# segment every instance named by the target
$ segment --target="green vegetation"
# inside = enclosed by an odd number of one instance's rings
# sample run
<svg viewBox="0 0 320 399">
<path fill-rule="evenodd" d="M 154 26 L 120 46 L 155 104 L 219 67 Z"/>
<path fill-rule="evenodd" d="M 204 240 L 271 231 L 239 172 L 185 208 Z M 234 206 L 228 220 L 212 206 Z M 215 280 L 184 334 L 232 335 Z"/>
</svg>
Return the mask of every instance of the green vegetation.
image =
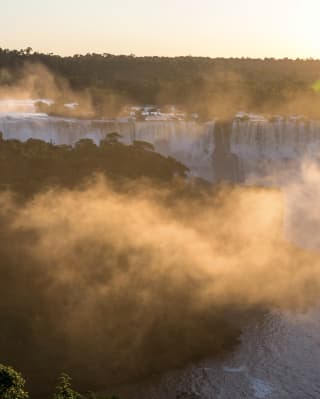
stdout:
<svg viewBox="0 0 320 399">
<path fill-rule="evenodd" d="M 106 241 L 99 240 L 100 230 L 88 229 L 75 240 L 68 239 L 69 218 L 59 221 L 52 208 L 45 210 L 44 219 L 52 217 L 59 222 L 52 233 L 57 240 L 48 241 L 39 254 L 36 250 L 41 243 L 41 230 L 30 224 L 16 223 L 16 214 L 22 212 L 9 202 L 0 215 L 0 247 L 1 293 L 6 300 L 0 310 L 2 325 L 0 344 L 2 362 L 12 362 L 24 371 L 30 384 L 30 392 L 53 392 L 52 378 L 60 369 L 73 370 L 76 385 L 82 392 L 92 387 L 98 391 L 101 385 L 125 383 L 150 374 L 185 365 L 189 361 L 234 348 L 241 333 L 234 320 L 243 316 L 242 310 L 233 310 L 231 323 L 228 319 L 230 309 L 211 308 L 209 313 L 189 305 L 194 301 L 193 293 L 202 290 L 202 281 L 187 278 L 186 284 L 172 284 L 164 271 L 158 279 L 150 279 L 154 261 L 163 246 L 161 242 L 150 251 L 138 245 L 126 244 L 126 234 L 122 234 L 115 246 L 110 238 L 113 234 L 112 223 L 106 225 Z M 178 104 L 190 112 L 199 112 L 202 120 L 214 113 L 230 113 L 241 108 L 270 111 L 277 107 L 278 111 L 292 112 L 301 108 L 296 98 L 313 99 L 310 115 L 320 109 L 318 93 L 314 84 L 319 78 L 320 61 L 218 59 L 183 57 L 175 58 L 141 57 L 88 54 L 84 56 L 64 57 L 34 53 L 29 49 L 19 51 L 0 50 L 0 68 L 10 73 L 0 73 L 0 85 L 9 89 L 24 81 L 24 65 L 42 64 L 55 74 L 58 89 L 63 76 L 75 93 L 85 93 L 93 100 L 94 114 L 102 116 L 118 113 L 125 104 L 136 103 Z M 171 157 L 165 157 L 155 152 L 152 144 L 138 140 L 131 145 L 123 145 L 119 133 L 108 134 L 97 146 L 91 139 L 81 139 L 74 147 L 66 145 L 57 146 L 40 140 L 31 139 L 25 142 L 0 138 L 0 189 L 27 196 L 54 187 L 77 187 L 97 173 L 105 175 L 115 185 L 147 179 L 158 186 L 174 183 L 171 191 L 160 195 L 157 200 L 170 209 L 170 202 L 177 204 L 171 209 L 177 213 L 177 220 L 187 227 L 190 213 L 196 214 L 215 193 L 197 199 L 180 196 L 180 183 L 189 170 Z M 9 367 L 0 366 L 0 399 L 28 399 L 22 376 Z M 75 391 L 67 374 L 62 374 L 52 399 L 101 399 L 93 393 L 81 394 Z M 156 305 L 140 309 L 141 302 L 150 295 L 135 295 L 138 290 L 147 286 L 155 293 Z M 118 274 L 122 282 L 133 276 L 124 290 L 112 290 L 112 284 Z M 71 220 L 73 229 L 76 233 L 87 210 Z M 57 97 L 58 104 L 52 113 L 61 113 L 61 102 L 77 99 Z M 124 226 L 144 217 L 142 212 L 133 221 L 124 214 L 122 222 Z M 188 185 L 185 191 L 188 195 L 194 190 L 200 197 L 199 186 Z M 60 256 L 59 237 L 67 242 L 65 251 Z M 46 94 L 41 85 L 32 88 L 41 97 Z M 55 200 L 54 192 L 49 191 L 45 201 Z M 45 223 L 44 239 L 53 226 Z M 217 195 L 214 206 L 218 207 L 224 197 Z M 22 208 L 23 221 L 31 215 Z M 141 330 L 140 338 L 134 341 L 135 334 Z M 77 202 L 81 192 L 76 190 Z M 88 313 L 93 308 L 96 314 Z M 3 206 L 7 197 L 3 195 Z M 208 187 L 202 182 L 205 191 Z M 145 316 L 148 321 L 144 327 Z"/>
<path fill-rule="evenodd" d="M 72 187 L 82 183 L 87 178 L 97 173 L 102 173 L 119 185 L 121 181 L 145 178 L 159 182 L 169 182 L 176 176 L 184 177 L 188 171 L 186 167 L 171 157 L 167 158 L 153 151 L 153 146 L 147 142 L 137 141 L 132 145 L 125 145 L 120 142 L 120 135 L 115 132 L 107 135 L 98 147 L 91 139 L 81 139 L 74 147 L 65 145 L 58 146 L 36 139 L 30 139 L 24 143 L 17 140 L 3 140 L 0 136 L 0 188 L 5 189 L 10 188 L 17 192 L 29 194 L 53 186 L 59 186 Z"/>
<path fill-rule="evenodd" d="M 133 143 L 134 146 L 142 149 L 147 150 L 154 151 L 154 146 L 150 143 L 143 141 L 139 140 L 135 140 Z"/>
<path fill-rule="evenodd" d="M 68 374 L 62 373 L 59 378 L 59 383 L 56 388 L 56 391 L 53 397 L 53 399 L 81 399 L 82 397 L 81 395 L 72 389 L 71 382 L 71 378 Z"/>
<path fill-rule="evenodd" d="M 317 82 L 320 77 L 320 60 L 306 59 L 279 59 L 218 58 L 192 57 L 141 57 L 106 54 L 97 54 L 75 55 L 71 57 L 61 57 L 57 55 L 36 53 L 29 48 L 25 50 L 16 50 L 0 49 L 0 68 L 10 72 L 0 74 L 0 85 L 9 87 L 15 85 L 23 76 L 23 65 L 42 64 L 55 74 L 57 87 L 61 88 L 61 77 L 65 79 L 75 92 L 85 93 L 91 97 L 96 115 L 112 116 L 118 113 L 125 104 L 156 104 L 160 105 L 175 104 L 182 106 L 187 112 L 197 112 L 204 118 L 214 115 L 233 113 L 241 109 L 254 112 L 279 113 L 303 113 L 311 117 L 320 117 L 320 97 Z M 59 105 L 62 101 L 75 101 L 62 96 L 56 98 L 58 105 L 51 111 L 58 114 L 64 112 Z M 37 89 L 39 97 L 45 94 L 40 84 Z"/>
<path fill-rule="evenodd" d="M 90 140 L 80 140 L 74 147 L 53 145 L 39 140 L 20 142 L 16 140 L 0 140 L 0 182 L 2 190 L 0 220 L 0 291 L 5 299 L 0 309 L 0 317 L 3 321 L 0 337 L 1 361 L 6 364 L 12 363 L 26 374 L 28 391 L 32 397 L 45 399 L 52 396 L 55 384 L 54 379 L 61 369 L 73 375 L 75 391 L 68 376 L 62 374 L 53 399 L 101 399 L 93 394 L 79 397 L 77 391 L 84 392 L 89 389 L 100 392 L 107 386 L 111 389 L 188 363 L 208 355 L 221 353 L 237 345 L 240 331 L 226 319 L 224 309 L 210 307 L 210 315 L 203 311 L 197 312 L 191 304 L 194 296 L 184 284 L 178 284 L 163 272 L 153 280 L 149 279 L 161 248 L 137 246 L 126 241 L 126 229 L 137 222 L 137 234 L 145 232 L 139 226 L 144 219 L 144 207 L 139 208 L 140 199 L 152 195 L 160 206 L 176 213 L 177 219 L 186 224 L 191 212 L 197 212 L 211 195 L 201 198 L 201 189 L 183 179 L 188 169 L 172 158 L 166 158 L 155 152 L 144 142 L 129 146 L 121 144 L 118 133 L 111 133 L 97 146 Z M 42 253 L 42 229 L 31 223 L 29 211 L 23 216 L 26 209 L 40 203 L 42 196 L 33 195 L 43 191 L 45 197 L 43 205 L 51 203 L 48 209 L 36 213 L 45 223 L 45 231 L 55 238 L 45 239 L 49 246 Z M 94 185 L 80 186 L 96 173 L 106 175 L 110 183 L 102 195 Z M 60 197 L 63 202 L 62 208 L 73 217 L 69 222 L 67 214 L 61 218 L 54 209 Z M 140 287 L 151 293 L 146 305 L 141 305 Z M 127 212 L 121 197 L 135 213 L 134 221 Z M 118 278 L 126 283 L 121 290 L 115 289 L 115 282 Z M 69 195 L 75 199 L 74 207 L 66 209 Z M 69 227 L 76 235 L 82 231 L 78 238 L 72 239 L 67 234 Z M 57 225 L 57 230 L 45 222 L 52 217 Z M 101 200 L 104 211 L 94 210 Z M 67 252 L 59 248 L 60 237 Z M 113 210 L 113 197 L 120 207 Z M 59 187 L 75 188 L 75 190 L 59 190 Z M 112 222 L 114 211 L 119 221 Z M 100 218 L 105 227 L 100 231 Z M 177 261 L 173 255 L 173 270 Z M 82 219 L 89 221 L 81 227 Z M 141 332 L 141 340 L 134 337 Z M 74 210 L 77 214 L 75 218 L 71 215 Z"/>
<path fill-rule="evenodd" d="M 0 363 L 0 399 L 28 399 L 28 393 L 24 389 L 25 381 L 21 374 L 16 371 L 11 367 L 5 366 Z"/>
<path fill-rule="evenodd" d="M 25 381 L 21 374 L 15 370 L 11 367 L 0 364 L 0 399 L 28 399 L 29 397 L 28 393 L 24 389 Z M 59 378 L 59 382 L 57 386 L 56 385 L 56 390 L 53 396 L 53 399 L 119 399 L 113 395 L 112 397 L 100 396 L 94 393 L 81 394 L 75 391 L 72 387 L 71 383 L 72 379 L 68 374 L 62 373 Z"/>
</svg>

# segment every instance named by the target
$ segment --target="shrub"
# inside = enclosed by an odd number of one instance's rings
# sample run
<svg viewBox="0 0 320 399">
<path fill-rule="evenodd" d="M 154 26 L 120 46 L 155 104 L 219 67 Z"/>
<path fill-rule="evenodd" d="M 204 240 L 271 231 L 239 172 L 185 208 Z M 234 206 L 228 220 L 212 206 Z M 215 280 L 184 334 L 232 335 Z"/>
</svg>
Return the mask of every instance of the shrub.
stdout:
<svg viewBox="0 0 320 399">
<path fill-rule="evenodd" d="M 13 368 L 6 366 L 0 364 L 0 399 L 26 399 L 29 397 L 28 393 L 24 389 L 25 381 L 21 374 L 14 370 Z"/>
<path fill-rule="evenodd" d="M 59 382 L 56 388 L 56 392 L 54 394 L 53 399 L 82 399 L 83 397 L 78 393 L 72 389 L 71 382 L 71 378 L 68 374 L 62 373 L 59 378 Z"/>
</svg>

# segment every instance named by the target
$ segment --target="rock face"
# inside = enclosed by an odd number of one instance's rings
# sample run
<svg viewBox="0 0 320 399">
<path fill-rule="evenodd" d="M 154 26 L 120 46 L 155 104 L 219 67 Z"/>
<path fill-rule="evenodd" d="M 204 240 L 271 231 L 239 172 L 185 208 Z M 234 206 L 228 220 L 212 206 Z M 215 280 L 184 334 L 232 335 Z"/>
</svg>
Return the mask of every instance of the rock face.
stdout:
<svg viewBox="0 0 320 399">
<path fill-rule="evenodd" d="M 231 144 L 230 140 L 232 132 L 232 121 L 225 121 L 221 122 L 217 122 L 215 126 L 214 132 L 215 142 L 215 147 L 212 156 L 212 163 L 213 167 L 214 179 L 216 182 L 223 181 L 234 183 L 243 181 L 243 177 L 241 163 L 238 156 L 231 151 Z"/>
<path fill-rule="evenodd" d="M 17 139 L 25 141 L 30 138 L 37 138 L 57 144 L 65 144 L 74 145 L 80 138 L 89 138 L 98 144 L 109 132 L 118 132 L 125 143 L 133 143 L 134 140 L 150 142 L 154 145 L 156 151 L 164 155 L 173 157 L 188 166 L 194 175 L 212 181 L 227 180 L 233 182 L 261 179 L 269 175 L 278 175 L 295 169 L 301 160 L 306 158 L 318 161 L 320 152 L 320 122 L 295 119 L 281 119 L 270 121 L 263 119 L 237 120 L 226 122 L 211 122 L 200 124 L 193 121 L 147 121 L 143 122 L 123 120 L 86 120 L 49 117 L 44 114 L 7 114 L 0 114 L 0 129 L 5 139 Z"/>
</svg>

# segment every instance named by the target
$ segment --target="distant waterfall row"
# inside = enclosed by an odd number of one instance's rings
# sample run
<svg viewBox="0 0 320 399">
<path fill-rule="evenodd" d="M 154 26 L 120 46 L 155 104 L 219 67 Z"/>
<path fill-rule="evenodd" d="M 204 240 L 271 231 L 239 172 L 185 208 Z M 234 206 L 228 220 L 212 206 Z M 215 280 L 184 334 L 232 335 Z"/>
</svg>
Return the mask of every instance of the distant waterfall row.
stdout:
<svg viewBox="0 0 320 399">
<path fill-rule="evenodd" d="M 8 114 L 0 117 L 0 127 L 5 139 L 16 139 L 24 141 L 30 138 L 37 138 L 60 145 L 62 144 L 73 145 L 82 138 L 90 138 L 98 144 L 109 132 L 117 132 L 121 134 L 124 142 L 128 144 L 136 140 L 142 140 L 152 143 L 157 151 L 167 156 L 172 156 L 187 165 L 191 170 L 193 174 L 212 181 L 226 178 L 232 180 L 247 179 L 251 176 L 263 176 L 277 172 L 288 170 L 303 158 L 320 159 L 320 122 L 314 122 L 282 120 L 273 122 L 261 121 L 235 121 L 223 125 L 212 122 L 201 124 L 195 122 L 181 121 L 158 121 L 136 122 L 124 120 L 117 120 L 113 121 L 68 119 L 51 117 L 39 114 Z M 232 170 L 225 174 L 226 167 Z"/>
</svg>

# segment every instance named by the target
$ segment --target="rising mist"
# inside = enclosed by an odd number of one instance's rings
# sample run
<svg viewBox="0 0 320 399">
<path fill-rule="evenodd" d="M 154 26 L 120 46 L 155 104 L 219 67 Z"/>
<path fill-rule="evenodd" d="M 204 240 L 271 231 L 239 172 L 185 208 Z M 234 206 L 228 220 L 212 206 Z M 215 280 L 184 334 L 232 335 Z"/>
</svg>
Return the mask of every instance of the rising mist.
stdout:
<svg viewBox="0 0 320 399">
<path fill-rule="evenodd" d="M 316 253 L 308 253 L 284 240 L 284 196 L 274 189 L 221 187 L 199 197 L 181 198 L 171 189 L 160 189 L 149 183 L 130 185 L 127 191 L 117 192 L 103 177 L 78 189 L 52 189 L 21 204 L 9 193 L 1 195 L 1 291 L 5 299 L 0 308 L 1 318 L 6 321 L 0 340 L 2 359 L 23 371 L 30 380 L 35 391 L 46 392 L 60 370 L 68 371 L 82 389 L 96 389 L 117 383 L 122 383 L 185 364 L 200 357 L 223 353 L 237 344 L 241 326 L 254 315 L 273 309 L 304 309 L 316 303 L 320 282 L 318 269 L 320 258 Z"/>
</svg>

